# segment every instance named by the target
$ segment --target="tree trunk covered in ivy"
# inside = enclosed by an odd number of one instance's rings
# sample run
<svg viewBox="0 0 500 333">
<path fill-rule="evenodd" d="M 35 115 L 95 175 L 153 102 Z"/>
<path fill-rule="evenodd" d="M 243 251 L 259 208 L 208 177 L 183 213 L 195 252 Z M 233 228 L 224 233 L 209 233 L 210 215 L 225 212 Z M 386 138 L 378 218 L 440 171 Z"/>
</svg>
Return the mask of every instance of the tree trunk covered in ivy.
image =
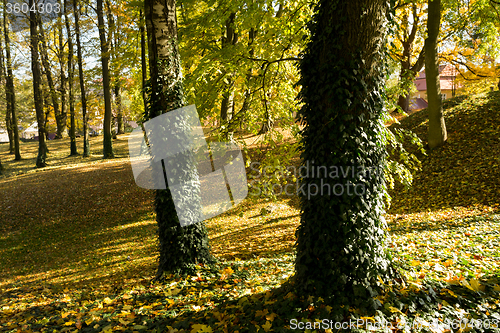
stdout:
<svg viewBox="0 0 500 333">
<path fill-rule="evenodd" d="M 45 128 L 45 123 L 43 107 L 43 98 L 41 88 L 41 73 L 38 49 L 39 39 L 37 28 L 37 20 L 35 12 L 31 11 L 30 14 L 30 36 L 31 62 L 33 81 L 34 101 L 38 126 L 38 139 L 39 143 L 38 154 L 36 161 L 36 167 L 46 167 L 46 157 Z M 34 4 L 34 0 L 29 0 L 30 9 Z"/>
<path fill-rule="evenodd" d="M 315 15 L 309 26 L 312 36 L 300 64 L 302 90 L 299 96 L 304 103 L 298 117 L 307 124 L 302 132 L 302 165 L 310 172 L 302 180 L 299 190 L 302 210 L 301 221 L 296 233 L 295 287 L 299 294 L 319 296 L 338 306 L 345 305 L 343 312 L 351 305 L 361 309 L 376 308 L 380 303 L 373 299 L 380 287 L 378 277 L 388 280 L 390 268 L 388 255 L 385 250 L 386 224 L 383 215 L 383 197 L 385 186 L 383 175 L 386 153 L 382 138 L 383 91 L 385 70 L 383 48 L 385 40 L 385 25 L 388 2 L 384 0 L 363 0 L 355 2 L 347 0 L 321 0 L 317 6 Z M 318 174 L 317 170 L 312 175 L 312 166 L 325 166 L 328 172 Z"/>
<path fill-rule="evenodd" d="M 5 86 L 7 102 L 7 110 L 10 110 L 10 125 L 12 132 L 12 138 L 14 142 L 14 152 L 16 161 L 21 159 L 19 140 L 18 126 L 15 100 L 14 81 L 12 67 L 12 61 L 10 49 L 10 39 L 7 21 L 6 13 L 4 11 L 3 24 L 5 41 L 6 61 L 7 70 L 6 75 L 6 86 Z M 6 0 L 4 0 L 4 8 L 6 8 Z"/>
<path fill-rule="evenodd" d="M 75 22 L 75 31 L 77 50 L 77 57 L 79 73 L 79 81 L 81 96 L 82 111 L 83 131 L 83 157 L 90 157 L 90 148 L 88 130 L 88 119 L 86 97 L 86 92 L 84 82 L 83 67 L 82 54 L 82 50 L 80 36 L 80 25 L 79 20 L 80 12 L 79 14 L 80 8 L 77 4 L 77 0 L 73 0 L 72 3 L 73 3 Z"/>
<path fill-rule="evenodd" d="M 151 119 L 164 113 L 184 106 L 184 98 L 181 67 L 177 42 L 177 24 L 175 8 L 176 0 L 145 0 L 145 13 L 148 43 L 150 79 L 150 90 L 148 98 L 148 108 L 145 113 L 147 119 Z M 190 272 L 196 263 L 211 263 L 213 259 L 210 254 L 207 231 L 203 222 L 181 227 L 170 191 L 167 183 L 167 190 L 157 190 L 155 201 L 156 218 L 158 225 L 159 249 L 159 264 L 156 279 L 161 280 L 164 272 Z M 183 170 L 187 178 L 196 180 L 198 176 L 193 174 L 195 170 Z M 164 172 L 172 166 L 164 162 Z M 185 194 L 187 198 L 197 194 L 190 192 Z"/>
<path fill-rule="evenodd" d="M 108 42 L 106 37 L 103 13 L 103 4 L 102 0 L 97 0 L 97 6 L 98 26 L 100 41 L 102 71 L 103 77 L 103 83 L 102 81 L 105 107 L 103 129 L 104 133 L 103 138 L 103 158 L 110 158 L 114 157 L 112 142 L 111 124 L 112 120 L 110 85 L 109 68 L 109 49 Z"/>
<path fill-rule="evenodd" d="M 426 42 L 425 68 L 427 89 L 429 122 L 428 135 L 428 144 L 430 149 L 443 145 L 447 138 L 447 133 L 443 114 L 439 75 L 438 52 L 438 38 L 440 26 L 441 9 L 440 0 L 428 0 L 428 17 L 427 26 L 428 36 Z"/>
</svg>

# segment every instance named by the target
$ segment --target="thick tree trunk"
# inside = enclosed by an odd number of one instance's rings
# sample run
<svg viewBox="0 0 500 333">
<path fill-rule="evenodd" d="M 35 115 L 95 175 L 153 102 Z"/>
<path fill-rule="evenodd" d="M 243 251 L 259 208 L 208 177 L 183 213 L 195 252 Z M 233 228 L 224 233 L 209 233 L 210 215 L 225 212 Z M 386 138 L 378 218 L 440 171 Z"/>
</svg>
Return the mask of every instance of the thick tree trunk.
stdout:
<svg viewBox="0 0 500 333">
<path fill-rule="evenodd" d="M 164 113 L 184 106 L 184 99 L 181 68 L 177 43 L 176 0 L 145 0 L 145 14 L 148 39 L 151 92 L 148 103 L 148 118 L 151 119 Z M 168 184 L 166 189 L 157 190 L 155 202 L 156 218 L 158 226 L 159 247 L 160 255 L 156 279 L 161 280 L 165 272 L 190 272 L 196 263 L 211 263 L 213 259 L 210 254 L 206 229 L 203 221 L 183 227 L 180 224 Z M 183 181 L 199 182 L 197 171 L 193 163 L 191 168 L 183 170 Z M 168 171 L 179 167 L 176 161 L 155 155 L 155 159 L 162 159 L 163 166 L 168 165 Z M 199 198 L 199 188 L 186 193 L 186 198 Z M 198 214 L 200 210 L 186 212 L 194 216 Z M 179 124 L 179 131 L 188 130 Z M 155 145 L 150 142 L 152 152 Z"/>
<path fill-rule="evenodd" d="M 383 65 L 387 0 L 320 0 L 311 27 L 311 38 L 300 64 L 302 89 L 300 96 L 304 104 L 298 118 L 306 123 L 303 133 L 302 167 L 308 170 L 302 181 L 299 190 L 302 212 L 300 225 L 296 232 L 297 237 L 294 286 L 299 294 L 322 297 L 337 308 L 330 313 L 344 315 L 351 305 L 360 309 L 375 308 L 381 305 L 374 298 L 382 287 L 378 279 L 388 281 L 391 276 L 388 256 L 385 251 L 386 225 L 383 216 L 384 171 L 386 152 L 381 138 L 383 127 L 382 116 L 385 69 Z"/>
<path fill-rule="evenodd" d="M 79 79 L 81 98 L 82 110 L 83 132 L 83 157 L 90 157 L 90 147 L 88 131 L 88 120 L 87 107 L 86 92 L 84 82 L 83 66 L 82 55 L 82 51 L 80 37 L 80 33 L 79 14 L 80 8 L 77 4 L 77 0 L 72 0 L 73 4 L 75 21 L 75 28 L 77 48 L 77 54 L 79 74 Z"/>
<path fill-rule="evenodd" d="M 102 0 L 97 0 L 97 11 L 99 30 L 99 35 L 101 47 L 101 57 L 103 80 L 103 89 L 105 109 L 103 129 L 104 130 L 103 145 L 103 158 L 110 158 L 114 157 L 112 145 L 111 120 L 112 120 L 111 100 L 110 89 L 109 64 L 109 51 L 108 44 L 106 37 L 103 13 L 103 4 Z"/>
<path fill-rule="evenodd" d="M 16 110 L 15 95 L 13 75 L 12 68 L 12 62 L 10 48 L 10 39 L 6 16 L 4 12 L 3 23 L 4 34 L 5 40 L 6 62 L 7 67 L 6 84 L 5 90 L 6 90 L 7 103 L 10 104 L 10 116 L 12 133 L 14 144 L 14 152 L 16 161 L 21 159 L 19 140 L 18 126 Z M 6 0 L 4 0 L 4 8 L 6 8 Z M 9 110 L 9 107 L 6 109 Z"/>
<path fill-rule="evenodd" d="M 447 139 L 447 132 L 442 107 L 439 72 L 438 55 L 438 38 L 440 26 L 441 9 L 440 0 L 428 0 L 428 19 L 427 24 L 428 36 L 426 42 L 426 49 L 425 64 L 428 104 L 429 125 L 428 132 L 428 144 L 430 149 L 438 147 L 444 144 Z"/>
<path fill-rule="evenodd" d="M 44 132 L 45 132 L 45 125 L 43 107 L 43 99 L 41 89 L 41 75 L 38 50 L 38 45 L 39 41 L 37 27 L 37 20 L 35 12 L 31 11 L 30 14 L 30 37 L 31 41 L 30 45 L 31 49 L 31 56 L 32 60 L 31 64 L 33 76 L 33 86 L 35 107 L 38 126 L 38 138 L 39 142 L 38 155 L 36 161 L 36 167 L 46 167 L 46 148 Z M 34 0 L 29 0 L 30 9 L 34 4 Z"/>
<path fill-rule="evenodd" d="M 74 69 L 73 58 L 74 54 L 73 43 L 71 34 L 70 23 L 68 16 L 68 1 L 64 0 L 65 25 L 67 34 L 68 46 L 68 58 L 67 62 L 68 74 L 68 94 L 69 98 L 70 118 L 70 129 L 69 133 L 70 139 L 70 156 L 78 155 L 76 139 L 76 119 L 74 103 L 74 95 L 73 91 L 74 79 Z"/>
</svg>

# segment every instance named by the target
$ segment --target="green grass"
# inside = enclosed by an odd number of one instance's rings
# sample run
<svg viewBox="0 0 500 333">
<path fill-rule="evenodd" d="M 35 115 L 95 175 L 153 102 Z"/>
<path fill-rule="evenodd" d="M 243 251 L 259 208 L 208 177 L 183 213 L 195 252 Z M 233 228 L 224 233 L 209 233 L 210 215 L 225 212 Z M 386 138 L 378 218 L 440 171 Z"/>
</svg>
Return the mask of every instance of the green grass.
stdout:
<svg viewBox="0 0 500 333">
<path fill-rule="evenodd" d="M 264 200 L 247 200 L 239 206 L 208 221 L 207 225 L 213 253 L 221 261 L 213 267 L 199 267 L 195 276 L 169 276 L 165 284 L 150 284 L 156 268 L 156 228 L 152 205 L 153 192 L 135 187 L 127 157 L 125 136 L 114 142 L 118 158 L 103 162 L 99 137 L 92 139 L 92 158 L 69 157 L 69 140 L 49 141 L 49 169 L 35 170 L 36 143 L 23 143 L 21 147 L 24 160 L 14 163 L 6 145 L 0 145 L 0 157 L 8 174 L 0 179 L 0 330 L 8 332 L 213 332 L 285 332 L 290 330 L 291 319 L 310 323 L 317 319 L 337 320 L 328 305 L 320 299 L 299 299 L 290 291 L 288 279 L 293 273 L 295 230 L 301 218 L 294 199 L 280 199 L 281 208 L 263 217 L 259 211 L 269 203 Z M 382 306 L 372 320 L 386 320 L 394 325 L 404 322 L 422 324 L 422 329 L 410 329 L 406 332 L 459 332 L 431 327 L 429 323 L 457 322 L 460 318 L 497 320 L 500 326 L 500 223 L 499 142 L 500 96 L 496 93 L 459 99 L 446 103 L 446 117 L 449 139 L 445 146 L 422 156 L 423 170 L 416 175 L 413 187 L 408 190 L 397 188 L 392 193 L 393 203 L 386 216 L 389 226 L 388 247 L 405 280 L 387 287 L 387 292 L 377 298 Z M 425 139 L 426 123 L 424 110 L 401 121 L 401 126 L 412 129 Z M 499 328 L 462 330 L 462 332 L 495 332 Z M 351 320 L 359 319 L 365 315 L 351 308 Z"/>
</svg>

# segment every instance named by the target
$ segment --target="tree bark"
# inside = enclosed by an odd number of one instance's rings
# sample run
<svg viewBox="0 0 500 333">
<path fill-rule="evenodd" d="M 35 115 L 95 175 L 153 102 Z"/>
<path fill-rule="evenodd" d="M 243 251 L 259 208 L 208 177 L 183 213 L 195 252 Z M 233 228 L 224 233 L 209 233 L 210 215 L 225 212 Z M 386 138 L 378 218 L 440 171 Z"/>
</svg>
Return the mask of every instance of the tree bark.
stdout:
<svg viewBox="0 0 500 333">
<path fill-rule="evenodd" d="M 142 10 L 140 10 L 140 15 L 139 19 L 140 21 L 139 25 L 141 40 L 141 66 L 142 88 L 142 94 L 145 113 L 147 109 L 147 98 L 145 88 L 146 88 L 147 74 L 147 70 L 146 47 L 146 36 L 144 22 L 144 18 Z"/>
<path fill-rule="evenodd" d="M 6 114 L 5 118 L 6 128 L 8 134 L 9 142 L 9 154 L 13 154 L 15 150 L 14 143 L 12 126 L 11 115 L 11 111 L 9 99 L 9 95 L 7 89 L 5 89 L 6 97 Z M 5 67 L 3 48 L 3 42 L 2 42 L 4 34 L 3 33 L 3 23 L 0 29 L 0 82 L 5 88 L 6 80 L 6 75 L 7 71 Z"/>
<path fill-rule="evenodd" d="M 221 119 L 223 124 L 227 125 L 229 119 L 229 115 L 233 113 L 234 109 L 234 104 L 233 99 L 234 95 L 233 88 L 233 81 L 231 77 L 225 87 L 223 94 L 223 98 L 221 104 Z M 238 35 L 235 29 L 235 23 L 236 13 L 232 11 L 226 21 L 225 30 L 225 35 L 222 36 L 222 48 L 228 48 L 236 44 L 238 40 Z"/>
<path fill-rule="evenodd" d="M 14 144 L 14 152 L 16 161 L 21 159 L 19 140 L 18 126 L 16 110 L 14 85 L 13 81 L 12 62 L 10 48 L 10 39 L 6 16 L 4 11 L 3 24 L 4 34 L 5 40 L 6 62 L 7 67 L 6 84 L 6 91 L 7 103 L 10 104 L 10 113 L 11 127 L 13 136 Z M 4 0 L 4 8 L 6 8 L 6 0 Z M 9 110 L 9 107 L 6 109 Z"/>
<path fill-rule="evenodd" d="M 428 135 L 428 144 L 430 149 L 438 147 L 444 144 L 447 139 L 447 132 L 442 107 L 439 72 L 438 55 L 438 38 L 440 26 L 441 8 L 441 4 L 440 0 L 428 0 L 428 19 L 427 24 L 428 36 L 426 42 L 425 68 L 427 89 L 429 122 Z"/>
<path fill-rule="evenodd" d="M 151 119 L 164 113 L 184 106 L 184 98 L 181 67 L 177 42 L 176 0 L 145 0 L 144 4 L 148 41 L 151 90 L 148 103 L 147 118 Z M 180 223 L 168 184 L 166 189 L 157 190 L 155 202 L 156 219 L 158 226 L 159 247 L 160 255 L 156 279 L 161 280 L 165 272 L 193 272 L 194 265 L 198 263 L 210 263 L 214 261 L 210 253 L 206 229 L 203 221 L 182 227 Z M 183 179 L 187 181 L 199 182 L 198 175 L 193 163 L 193 168 L 183 169 Z M 179 167 L 175 162 L 171 160 L 162 160 L 164 170 L 171 170 Z M 186 193 L 186 198 L 199 198 L 199 189 Z M 153 151 L 155 143 L 149 141 Z M 180 131 L 187 130 L 179 124 Z M 187 213 L 196 215 L 196 210 Z M 155 160 L 164 157 L 154 156 Z"/>
<path fill-rule="evenodd" d="M 408 33 L 408 28 L 409 22 L 408 17 L 405 13 L 402 24 L 405 29 L 402 40 L 403 51 L 400 63 L 401 72 L 400 75 L 400 82 L 403 84 L 406 94 L 399 96 L 398 103 L 401 109 L 405 112 L 409 111 L 409 104 L 410 98 L 409 93 L 410 87 L 413 83 L 416 73 L 420 71 L 423 65 L 423 62 L 418 60 L 412 68 L 411 59 L 413 51 L 413 45 L 416 35 L 419 22 L 419 18 L 417 14 L 417 8 L 416 4 L 412 4 L 412 24 L 411 31 Z M 421 52 L 425 52 L 423 48 Z"/>
<path fill-rule="evenodd" d="M 79 25 L 80 8 L 77 4 L 77 0 L 72 0 L 73 4 L 75 21 L 75 28 L 77 48 L 77 57 L 79 73 L 79 81 L 81 97 L 82 110 L 83 132 L 83 157 L 90 157 L 90 147 L 88 131 L 88 119 L 87 108 L 86 91 L 84 81 L 83 65 L 82 56 L 82 51 L 80 37 L 80 23 Z"/>
<path fill-rule="evenodd" d="M 114 157 L 112 145 L 111 120 L 112 120 L 111 100 L 110 89 L 109 64 L 109 51 L 108 42 L 106 39 L 105 27 L 103 15 L 103 0 L 97 0 L 97 10 L 99 35 L 101 47 L 101 57 L 103 80 L 103 89 L 105 108 L 104 120 L 103 155 L 105 159 Z"/>
<path fill-rule="evenodd" d="M 298 294 L 322 297 L 337 308 L 330 313 L 340 314 L 342 319 L 349 306 L 365 309 L 375 309 L 381 305 L 374 298 L 382 289 L 379 279 L 387 281 L 391 278 L 390 261 L 385 251 L 386 225 L 383 215 L 384 171 L 386 152 L 381 139 L 383 128 L 382 116 L 385 69 L 383 64 L 386 29 L 387 0 L 320 0 L 314 17 L 310 26 L 311 38 L 300 64 L 302 90 L 299 96 L 304 104 L 299 113 L 299 120 L 307 123 L 302 133 L 302 169 L 308 170 L 306 175 L 301 171 L 302 181 L 299 190 L 302 211 L 300 224 L 297 230 L 295 274 L 292 284 Z M 320 173 L 320 166 L 327 170 Z M 336 167 L 339 173 L 332 174 Z"/>
<path fill-rule="evenodd" d="M 61 124 L 60 120 L 61 118 L 58 99 L 51 70 L 51 66 L 49 62 L 46 40 L 42 22 L 40 15 L 37 15 L 37 19 L 39 31 L 40 45 L 40 53 L 43 70 L 43 74 L 45 74 L 49 88 L 50 95 L 54 111 L 54 115 L 56 120 L 56 127 L 57 125 L 56 136 L 58 138 L 62 138 L 63 132 L 61 128 Z M 64 86 L 64 84 L 61 85 Z"/>
<path fill-rule="evenodd" d="M 117 119 L 117 134 L 123 134 L 124 132 L 124 125 L 123 112 L 121 94 L 121 83 L 119 78 L 117 78 L 117 81 L 114 88 L 115 100 Z"/>
<path fill-rule="evenodd" d="M 70 139 L 70 156 L 78 155 L 76 139 L 76 119 L 74 103 L 74 95 L 73 91 L 74 81 L 74 67 L 73 58 L 74 54 L 73 43 L 71 34 L 70 23 L 68 16 L 68 1 L 64 0 L 65 26 L 66 26 L 68 45 L 68 57 L 67 61 L 68 73 L 68 91 L 70 114 L 70 129 L 69 133 Z"/>
<path fill-rule="evenodd" d="M 58 57 L 60 68 L 60 86 L 61 104 L 61 108 L 60 113 L 55 115 L 57 130 L 56 134 L 56 138 L 62 138 L 67 136 L 67 105 L 66 100 L 67 92 L 66 87 L 68 80 L 64 70 L 66 64 L 66 60 L 63 56 L 64 45 L 63 40 L 62 15 L 63 17 L 62 11 L 60 11 L 59 14 L 58 36 L 59 44 L 59 52 Z M 63 2 L 59 1 L 61 8 L 63 8 Z"/>
<path fill-rule="evenodd" d="M 33 76 L 33 86 L 35 107 L 38 125 L 38 138 L 39 142 L 38 155 L 36 161 L 36 167 L 40 168 L 46 166 L 46 147 L 44 131 L 45 133 L 45 125 L 43 107 L 43 99 L 41 89 L 41 75 L 38 50 L 38 46 L 39 40 L 37 28 L 37 20 L 36 13 L 30 10 L 30 40 L 31 56 L 32 60 L 31 64 Z M 29 0 L 30 9 L 34 4 L 34 0 Z"/>
</svg>

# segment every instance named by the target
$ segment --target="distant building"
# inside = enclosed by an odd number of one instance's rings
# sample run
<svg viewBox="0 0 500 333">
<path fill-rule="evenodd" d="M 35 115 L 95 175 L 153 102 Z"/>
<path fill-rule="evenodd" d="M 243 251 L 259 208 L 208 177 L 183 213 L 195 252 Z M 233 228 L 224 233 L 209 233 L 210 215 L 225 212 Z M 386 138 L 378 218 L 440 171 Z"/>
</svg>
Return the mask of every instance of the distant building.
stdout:
<svg viewBox="0 0 500 333">
<path fill-rule="evenodd" d="M 33 139 L 36 137 L 38 137 L 38 126 L 37 122 L 33 122 L 28 128 L 24 129 L 21 133 L 21 137 L 25 139 Z"/>
<path fill-rule="evenodd" d="M 440 82 L 441 96 L 443 100 L 454 97 L 456 92 L 457 88 L 461 88 L 456 84 L 455 80 L 458 74 L 458 72 L 453 65 L 448 64 L 439 66 Z M 427 103 L 427 86 L 426 82 L 425 69 L 418 74 L 418 75 L 414 81 L 417 91 L 411 95 L 410 109 L 414 109 L 412 106 L 419 107 Z"/>
<path fill-rule="evenodd" d="M 9 142 L 9 138 L 8 135 L 7 130 L 1 127 L 0 128 L 0 143 Z"/>
</svg>

